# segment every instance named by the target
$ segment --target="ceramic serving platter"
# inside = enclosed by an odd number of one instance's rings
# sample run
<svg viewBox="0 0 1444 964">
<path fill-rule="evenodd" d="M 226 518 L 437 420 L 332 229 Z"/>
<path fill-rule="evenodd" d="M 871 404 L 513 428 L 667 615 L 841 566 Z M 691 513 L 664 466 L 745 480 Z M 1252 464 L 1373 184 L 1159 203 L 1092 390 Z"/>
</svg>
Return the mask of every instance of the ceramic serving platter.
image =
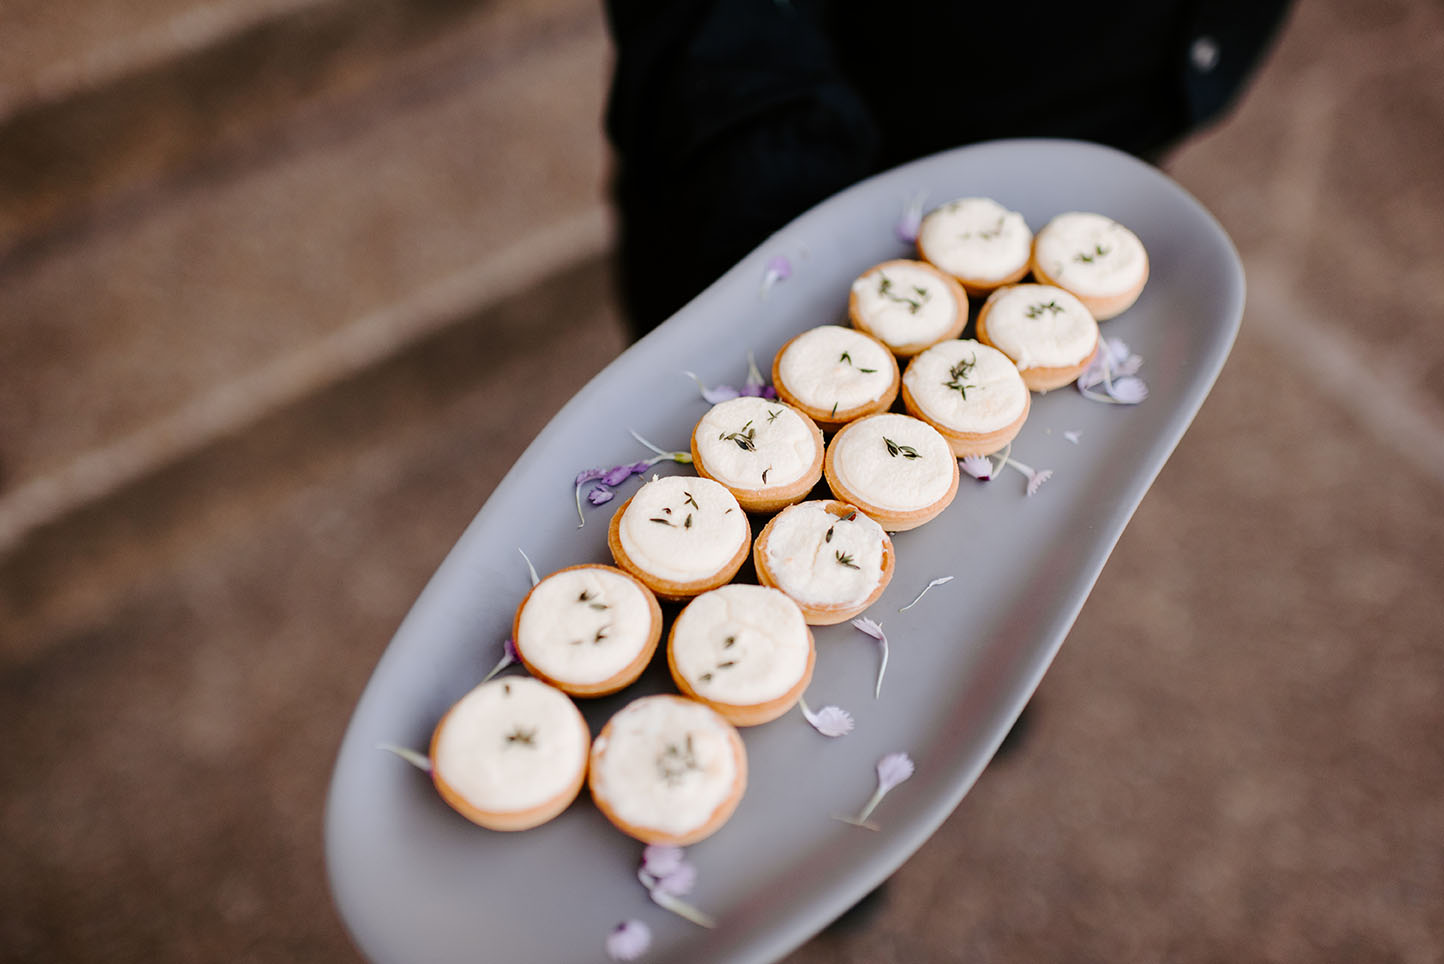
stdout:
<svg viewBox="0 0 1444 964">
<path fill-rule="evenodd" d="M 641 919 L 654 934 L 647 961 L 730 962 L 775 960 L 797 946 L 874 888 L 925 842 L 973 785 L 1051 662 L 1130 516 L 1199 408 L 1226 358 L 1241 320 L 1245 284 L 1235 248 L 1207 210 L 1158 170 L 1111 149 L 1069 141 L 1013 140 L 960 148 L 894 169 L 835 195 L 776 234 L 674 317 L 619 357 L 564 406 L 516 463 L 459 539 L 397 631 L 359 701 L 338 755 L 325 820 L 330 884 L 341 915 L 363 953 L 381 962 L 593 962 L 605 959 L 603 940 L 623 920 Z M 1030 497 L 1021 474 L 1008 470 L 986 484 L 964 476 L 956 501 L 935 522 L 895 536 L 897 567 L 890 587 L 869 612 L 890 638 L 890 659 L 880 696 L 873 696 L 880 653 L 876 642 L 847 624 L 817 630 L 817 671 L 806 696 L 810 706 L 841 705 L 857 720 L 854 733 L 834 740 L 815 733 L 798 711 L 744 733 L 751 779 L 736 815 L 715 836 L 687 850 L 699 876 L 690 901 L 718 919 L 708 931 L 654 906 L 635 877 L 642 846 L 611 828 L 585 796 L 549 825 L 512 835 L 481 830 L 447 808 L 420 772 L 376 746 L 390 742 L 424 751 L 436 721 L 494 665 L 530 581 L 522 549 L 542 574 L 571 564 L 609 560 L 605 534 L 611 511 L 640 484 L 632 478 L 611 505 L 588 509 L 579 529 L 572 480 L 584 468 L 634 462 L 648 455 L 631 431 L 667 449 L 686 450 L 691 428 L 708 407 L 686 370 L 710 384 L 742 384 L 750 351 L 765 373 L 778 346 L 802 329 L 845 321 L 849 285 L 869 265 L 911 252 L 895 231 L 908 201 L 922 197 L 929 208 L 960 196 L 989 196 L 1022 213 L 1035 231 L 1058 212 L 1103 212 L 1135 230 L 1150 254 L 1151 278 L 1137 305 L 1102 328 L 1141 355 L 1150 397 L 1137 406 L 1101 405 L 1068 388 L 1037 397 L 1012 454 L 1054 477 Z M 874 790 L 878 758 L 900 750 L 912 756 L 917 773 L 883 800 L 874 833 L 831 819 L 858 810 Z M 637 695 L 672 690 L 661 653 L 643 679 L 617 696 L 582 703 L 594 734 L 613 712 Z M 931 579 L 955 576 L 900 613 Z M 791 274 L 766 285 L 780 258 Z M 657 472 L 689 472 L 668 461 Z"/>
</svg>

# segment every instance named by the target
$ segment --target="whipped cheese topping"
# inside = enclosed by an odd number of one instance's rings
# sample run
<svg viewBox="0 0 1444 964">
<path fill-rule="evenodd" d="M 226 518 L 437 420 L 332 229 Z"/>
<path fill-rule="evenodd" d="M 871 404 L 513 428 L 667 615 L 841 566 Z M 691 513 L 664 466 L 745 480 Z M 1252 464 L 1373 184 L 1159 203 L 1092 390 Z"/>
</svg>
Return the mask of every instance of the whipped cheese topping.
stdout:
<svg viewBox="0 0 1444 964">
<path fill-rule="evenodd" d="M 991 199 L 981 198 L 962 198 L 946 204 L 927 215 L 920 226 L 918 244 L 933 264 L 957 277 L 979 282 L 1002 281 L 1015 273 L 1029 261 L 1033 236 L 1021 214 L 1009 210 Z"/>
<path fill-rule="evenodd" d="M 857 312 L 870 330 L 881 340 L 892 346 L 934 341 L 944 336 L 956 323 L 960 311 L 966 313 L 966 306 L 958 303 L 952 286 L 943 282 L 932 270 L 917 262 L 893 261 L 876 267 L 857 279 L 852 286 Z"/>
<path fill-rule="evenodd" d="M 838 481 L 858 497 L 875 506 L 896 511 L 911 511 L 934 505 L 947 494 L 952 485 L 954 456 L 946 440 L 930 425 L 909 415 L 886 413 L 851 422 L 833 441 L 832 467 Z"/>
<path fill-rule="evenodd" d="M 1103 297 L 1130 290 L 1144 280 L 1147 262 L 1145 251 L 1137 235 L 1119 223 L 1099 214 L 1072 212 L 1056 216 L 1038 235 L 1035 255 L 1039 266 L 1055 282 L 1085 296 Z"/>
<path fill-rule="evenodd" d="M 1028 391 L 1015 364 L 1002 352 L 973 340 L 949 340 L 936 345 L 915 357 L 904 374 L 903 381 L 916 405 L 935 422 L 957 432 L 985 434 L 1004 428 L 1023 415 L 1028 402 Z"/>
<path fill-rule="evenodd" d="M 683 584 L 714 576 L 726 566 L 749 539 L 750 532 L 746 516 L 731 493 L 724 486 L 712 480 L 693 476 L 657 477 L 640 487 L 620 520 L 619 537 L 627 556 L 641 569 L 660 578 Z"/>
<path fill-rule="evenodd" d="M 846 605 L 860 603 L 870 595 L 882 579 L 885 533 L 875 521 L 856 510 L 841 518 L 828 510 L 826 501 L 808 501 L 791 506 L 775 517 L 767 542 L 766 563 L 773 580 L 779 588 L 798 601 L 810 605 Z"/>
<path fill-rule="evenodd" d="M 985 323 L 988 340 L 1012 359 L 1020 370 L 1038 367 L 1065 367 L 1077 365 L 1092 353 L 1098 340 L 1098 325 L 1089 311 L 1077 298 L 1063 289 L 1048 285 L 1026 284 L 1000 290 L 989 301 Z"/>
<path fill-rule="evenodd" d="M 564 570 L 541 580 L 529 595 L 520 613 L 516 643 L 529 662 L 553 680 L 579 684 L 601 683 L 630 665 L 646 645 L 652 630 L 652 610 L 644 590 L 631 579 L 610 569 L 590 567 Z"/>
<path fill-rule="evenodd" d="M 639 698 L 615 714 L 595 744 L 592 762 L 592 785 L 620 819 L 627 823 L 679 835 L 705 824 L 733 792 L 740 773 L 734 753 L 736 731 L 724 718 L 703 704 L 676 696 L 661 695 Z"/>
<path fill-rule="evenodd" d="M 890 351 L 873 339 L 853 329 L 839 326 L 820 326 L 804 333 L 787 345 L 778 362 L 778 375 L 791 394 L 806 406 L 823 411 L 845 411 L 874 402 L 885 395 L 893 383 L 894 362 Z"/>
<path fill-rule="evenodd" d="M 819 442 L 811 427 L 797 411 L 781 402 L 752 397 L 740 397 L 717 404 L 701 419 L 696 434 L 698 453 L 712 477 L 730 487 L 750 489 L 790 485 L 805 476 L 817 459 Z"/>
<path fill-rule="evenodd" d="M 713 701 L 738 705 L 758 704 L 781 697 L 798 682 L 807 670 L 811 639 L 802 612 L 790 598 L 774 588 L 732 583 L 696 597 L 678 616 L 671 641 L 671 657 L 678 671 L 698 694 Z"/>
<path fill-rule="evenodd" d="M 565 791 L 583 769 L 589 748 L 589 733 L 579 711 L 564 693 L 530 677 L 509 677 L 482 684 L 463 697 L 449 713 L 432 750 L 435 773 L 478 809 L 496 812 L 516 812 L 543 804 Z"/>
</svg>

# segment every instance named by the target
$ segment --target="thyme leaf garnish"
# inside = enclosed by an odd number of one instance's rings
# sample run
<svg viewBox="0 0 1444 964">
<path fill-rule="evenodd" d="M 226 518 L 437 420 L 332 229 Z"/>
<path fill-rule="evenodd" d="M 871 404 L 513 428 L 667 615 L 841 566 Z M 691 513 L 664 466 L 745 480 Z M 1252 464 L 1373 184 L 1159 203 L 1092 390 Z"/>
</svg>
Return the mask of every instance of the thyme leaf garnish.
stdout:
<svg viewBox="0 0 1444 964">
<path fill-rule="evenodd" d="M 669 526 L 673 526 L 673 523 L 667 519 L 659 517 L 651 517 L 649 521 L 662 524 Z"/>
<path fill-rule="evenodd" d="M 1050 311 L 1055 315 L 1066 311 L 1062 306 L 1057 305 L 1056 300 L 1051 300 L 1046 303 L 1040 303 L 1032 305 L 1026 310 L 1026 316 L 1030 318 L 1038 318 L 1046 311 Z"/>
<path fill-rule="evenodd" d="M 531 747 L 535 747 L 536 728 L 529 729 L 517 727 L 505 736 L 505 742 L 507 746 L 520 745 Z"/>
<path fill-rule="evenodd" d="M 772 410 L 768 409 L 768 424 L 772 423 L 781 413 L 781 410 Z"/>
<path fill-rule="evenodd" d="M 1092 252 L 1081 252 L 1075 255 L 1074 260 L 1083 263 L 1093 263 L 1097 258 L 1101 258 L 1109 253 L 1111 249 L 1105 247 L 1100 243 L 1096 243 Z"/>
<path fill-rule="evenodd" d="M 931 290 L 915 285 L 911 286 L 912 291 L 919 297 L 913 298 L 896 294 L 893 289 L 893 282 L 884 273 L 879 272 L 880 280 L 878 290 L 879 295 L 894 302 L 908 305 L 909 314 L 917 314 L 921 309 L 931 298 Z"/>
<path fill-rule="evenodd" d="M 855 570 L 860 570 L 859 566 L 855 564 L 853 556 L 838 549 L 835 553 L 835 558 L 838 564 Z"/>
<path fill-rule="evenodd" d="M 966 389 L 976 387 L 963 382 L 968 377 L 976 363 L 976 354 L 968 360 L 961 360 L 949 369 L 949 380 L 943 383 L 947 388 L 959 391 L 963 399 L 966 400 Z"/>
<path fill-rule="evenodd" d="M 769 466 L 765 469 L 764 469 L 761 475 L 761 480 L 765 486 L 767 482 L 767 478 L 769 471 L 770 473 L 771 466 Z"/>
<path fill-rule="evenodd" d="M 686 736 L 684 744 L 668 743 L 663 752 L 657 757 L 656 762 L 659 773 L 664 781 L 671 785 L 679 783 L 688 771 L 699 769 L 694 750 L 691 733 Z"/>
<path fill-rule="evenodd" d="M 700 505 L 695 500 L 692 494 L 688 491 L 684 490 L 685 499 L 684 500 L 684 505 L 689 504 L 700 511 Z"/>
<path fill-rule="evenodd" d="M 732 441 L 741 449 L 745 451 L 755 451 L 755 430 L 752 426 L 752 421 L 750 418 L 739 431 L 719 434 L 719 440 L 727 440 Z"/>
<path fill-rule="evenodd" d="M 905 458 L 911 460 L 919 458 L 920 456 L 916 449 L 910 446 L 904 445 L 900 445 L 886 437 L 882 437 L 890 456 L 895 457 L 901 455 Z"/>
<path fill-rule="evenodd" d="M 850 365 L 853 365 L 849 352 L 843 351 L 840 356 L 839 362 L 845 362 Z"/>
<path fill-rule="evenodd" d="M 683 529 L 689 529 L 692 527 L 693 513 L 688 513 L 684 521 Z"/>
</svg>

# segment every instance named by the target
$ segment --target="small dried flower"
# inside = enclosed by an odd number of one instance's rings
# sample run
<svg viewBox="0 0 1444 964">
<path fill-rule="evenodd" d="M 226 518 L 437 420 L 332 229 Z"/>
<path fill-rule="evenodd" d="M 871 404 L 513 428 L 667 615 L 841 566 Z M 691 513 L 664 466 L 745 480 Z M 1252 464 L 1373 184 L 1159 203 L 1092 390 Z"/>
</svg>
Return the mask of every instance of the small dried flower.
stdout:
<svg viewBox="0 0 1444 964">
<path fill-rule="evenodd" d="M 928 591 L 935 587 L 946 584 L 956 578 L 950 575 L 931 580 L 915 598 L 909 603 L 899 609 L 899 613 L 904 612 L 911 608 L 919 602 Z"/>
<path fill-rule="evenodd" d="M 1065 439 L 1075 445 L 1079 444 L 1082 434 L 1080 430 L 1068 430 L 1063 433 Z"/>
<path fill-rule="evenodd" d="M 879 642 L 881 653 L 881 659 L 875 685 L 875 699 L 880 697 L 880 690 L 887 665 L 889 652 L 888 640 L 879 623 L 867 617 L 857 617 L 850 625 Z"/>
<path fill-rule="evenodd" d="M 792 274 L 792 264 L 787 257 L 780 255 L 775 255 L 767 261 L 760 291 L 760 297 L 765 300 L 774 286 L 779 282 L 788 280 Z"/>
<path fill-rule="evenodd" d="M 614 498 L 615 494 L 612 490 L 605 487 L 604 485 L 598 484 L 590 490 L 587 497 L 587 501 L 594 506 L 598 506 L 609 502 Z"/>
<path fill-rule="evenodd" d="M 828 705 L 815 712 L 810 709 L 805 700 L 800 698 L 799 706 L 807 722 L 822 735 L 833 738 L 845 736 L 854 729 L 854 719 L 847 711 L 834 705 Z"/>
<path fill-rule="evenodd" d="M 1141 357 L 1131 352 L 1126 344 L 1117 339 L 1102 338 L 1094 359 L 1079 376 L 1076 385 L 1081 394 L 1092 400 L 1115 404 L 1137 404 L 1147 398 L 1147 385 L 1135 376 L 1142 364 Z M 1096 390 L 1099 385 L 1104 386 L 1102 393 Z"/>
<path fill-rule="evenodd" d="M 613 960 L 630 961 L 637 959 L 650 948 L 652 937 L 650 930 L 645 923 L 638 920 L 627 920 L 617 925 L 609 934 L 605 943 L 606 952 Z"/>
<path fill-rule="evenodd" d="M 879 829 L 876 825 L 869 823 L 868 819 L 887 793 L 913 775 L 915 771 L 913 761 L 906 753 L 896 752 L 884 756 L 876 766 L 878 786 L 873 795 L 857 816 L 851 818 L 839 817 L 835 819 L 874 830 Z"/>
<path fill-rule="evenodd" d="M 581 492 L 583 486 L 592 482 L 600 483 L 588 491 L 587 500 L 594 507 L 611 501 L 616 494 L 611 490 L 633 476 L 644 474 L 647 469 L 662 461 L 667 460 L 688 464 L 692 461 L 690 452 L 669 452 L 661 450 L 632 431 L 633 437 L 655 453 L 653 458 L 605 469 L 599 468 L 587 469 L 578 474 L 575 480 L 575 497 L 580 529 L 585 523 Z"/>
</svg>

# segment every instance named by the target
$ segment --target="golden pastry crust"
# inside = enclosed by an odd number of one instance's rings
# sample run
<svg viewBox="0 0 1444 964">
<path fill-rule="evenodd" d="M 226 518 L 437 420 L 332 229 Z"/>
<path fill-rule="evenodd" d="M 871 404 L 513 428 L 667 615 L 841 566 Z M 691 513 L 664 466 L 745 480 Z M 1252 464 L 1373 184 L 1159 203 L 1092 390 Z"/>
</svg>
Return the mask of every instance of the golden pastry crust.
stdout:
<svg viewBox="0 0 1444 964">
<path fill-rule="evenodd" d="M 690 681 L 680 670 L 676 661 L 675 644 L 680 615 L 673 623 L 668 635 L 667 652 L 668 666 L 674 681 L 684 695 L 708 706 L 737 727 L 754 726 L 769 722 L 788 712 L 802 696 L 810 682 L 815 668 L 815 640 L 810 629 L 806 629 L 808 640 L 808 652 L 805 670 L 796 683 L 780 696 L 760 703 L 732 703 L 709 699 L 699 694 Z"/>
<path fill-rule="evenodd" d="M 1099 336 L 1095 330 L 1093 344 L 1088 354 L 1076 365 L 1056 366 L 1034 366 L 1019 369 L 1024 382 L 1030 391 L 1045 392 L 1074 383 L 1096 356 L 1100 342 Z M 990 339 L 987 324 L 987 318 L 996 300 L 1007 293 L 1008 288 L 1000 288 L 989 296 L 980 309 L 976 324 L 976 339 L 981 343 L 1008 353 Z"/>
<path fill-rule="evenodd" d="M 814 440 L 816 450 L 814 461 L 800 478 L 789 484 L 751 488 L 732 485 L 710 470 L 699 449 L 697 433 L 701 425 L 700 419 L 691 436 L 690 448 L 693 459 L 693 467 L 699 475 L 717 482 L 727 488 L 746 512 L 760 514 L 771 514 L 804 498 L 820 480 L 822 473 L 824 446 L 822 433 L 816 422 L 801 409 L 782 401 L 768 403 L 790 409 L 804 421 Z"/>
<path fill-rule="evenodd" d="M 957 458 L 963 458 L 974 455 L 990 455 L 1002 449 L 1018 435 L 1029 414 L 1031 406 L 1031 395 L 1025 392 L 1024 410 L 1016 419 L 1001 428 L 985 433 L 964 432 L 953 429 L 937 421 L 922 409 L 904 381 L 901 393 L 906 412 L 932 426 L 948 441 L 950 447 Z"/>
<path fill-rule="evenodd" d="M 850 421 L 872 414 L 887 411 L 898 396 L 901 374 L 891 349 L 875 337 L 859 330 L 859 334 L 878 344 L 884 351 L 891 369 L 891 378 L 888 388 L 873 400 L 848 409 L 820 409 L 807 404 L 800 400 L 780 376 L 781 362 L 788 349 L 808 332 L 801 333 L 786 342 L 774 357 L 771 373 L 774 386 L 779 398 L 813 420 L 824 433 L 831 433 Z"/>
<path fill-rule="evenodd" d="M 673 833 L 632 823 L 620 817 L 612 803 L 599 788 L 596 774 L 600 771 L 612 736 L 612 719 L 604 726 L 592 746 L 587 782 L 593 801 L 606 819 L 625 834 L 644 843 L 678 846 L 687 846 L 709 837 L 724 825 L 735 811 L 746 789 L 748 773 L 745 747 L 735 727 L 722 718 L 721 722 L 727 727 L 729 742 L 734 758 L 736 773 L 731 791 L 716 807 L 704 823 L 685 832 Z M 642 700 L 673 700 L 698 703 L 669 693 L 640 698 L 628 707 Z"/>
<path fill-rule="evenodd" d="M 880 580 L 865 600 L 844 604 L 814 604 L 792 597 L 802 611 L 807 624 L 815 626 L 837 624 L 857 616 L 877 601 L 891 580 L 896 565 L 892 542 L 884 530 L 882 540 L 882 562 Z M 787 510 L 768 521 L 756 540 L 753 551 L 753 561 L 760 584 L 786 592 L 786 588 L 778 583 L 767 562 L 767 554 L 772 532 L 777 522 Z M 841 519 L 845 519 L 855 512 L 867 514 L 854 505 L 835 500 L 820 500 L 829 512 Z"/>
<path fill-rule="evenodd" d="M 914 267 L 925 271 L 943 284 L 953 297 L 956 307 L 954 323 L 936 337 L 902 343 L 893 343 L 885 339 L 874 329 L 860 309 L 859 299 L 856 291 L 849 290 L 849 318 L 853 327 L 877 339 L 885 345 L 897 356 L 906 358 L 914 355 L 941 341 L 953 339 L 960 336 L 968 320 L 968 294 L 959 281 L 929 262 L 906 259 L 894 259 L 874 266 L 859 276 L 859 280 L 888 269 L 900 266 Z"/>
<path fill-rule="evenodd" d="M 646 570 L 627 554 L 620 538 L 620 526 L 623 515 L 634 500 L 630 497 L 614 513 L 608 528 L 608 546 L 618 567 L 635 577 L 661 600 L 672 602 L 683 602 L 701 593 L 730 582 L 747 558 L 749 544 L 751 537 L 751 526 L 745 515 L 743 520 L 747 531 L 747 537 L 726 564 L 714 574 L 705 578 L 688 582 L 679 582 L 661 577 Z"/>
<path fill-rule="evenodd" d="M 635 585 L 645 598 L 651 617 L 651 627 L 643 647 L 627 665 L 607 679 L 593 683 L 580 683 L 559 679 L 543 671 L 528 655 L 529 640 L 521 632 L 522 614 L 537 587 L 532 587 L 518 606 L 514 616 L 512 638 L 518 658 L 531 675 L 570 695 L 580 697 L 595 697 L 607 695 L 621 690 L 636 680 L 651 661 L 661 637 L 662 615 L 656 595 L 636 576 L 621 569 L 601 564 L 586 564 L 566 567 L 549 575 L 547 579 L 562 573 L 580 570 L 599 570 L 614 573 L 625 578 Z"/>
<path fill-rule="evenodd" d="M 522 810 L 508 811 L 489 810 L 478 806 L 465 797 L 443 777 L 439 769 L 433 765 L 432 774 L 433 785 L 445 802 L 465 818 L 482 827 L 498 831 L 521 831 L 541 825 L 561 814 L 576 799 L 586 778 L 590 754 L 584 754 L 582 764 L 562 791 L 539 804 Z M 454 703 L 434 728 L 429 747 L 429 756 L 432 761 L 436 760 L 439 741 L 444 728 L 448 725 L 456 708 Z M 583 715 L 573 706 L 575 721 L 585 744 L 590 745 L 592 736 Z M 496 684 L 505 682 L 497 679 Z"/>
<path fill-rule="evenodd" d="M 949 459 L 951 481 L 946 494 L 930 505 L 911 510 L 888 509 L 869 502 L 841 481 L 835 466 L 835 453 L 850 431 L 867 421 L 861 418 L 838 431 L 827 448 L 824 464 L 824 475 L 833 494 L 838 500 L 856 506 L 890 533 L 904 531 L 918 527 L 935 518 L 953 502 L 957 492 L 960 476 L 956 458 Z M 952 442 L 944 435 L 944 439 L 952 449 Z M 922 419 L 918 419 L 931 427 L 936 428 Z"/>
</svg>

